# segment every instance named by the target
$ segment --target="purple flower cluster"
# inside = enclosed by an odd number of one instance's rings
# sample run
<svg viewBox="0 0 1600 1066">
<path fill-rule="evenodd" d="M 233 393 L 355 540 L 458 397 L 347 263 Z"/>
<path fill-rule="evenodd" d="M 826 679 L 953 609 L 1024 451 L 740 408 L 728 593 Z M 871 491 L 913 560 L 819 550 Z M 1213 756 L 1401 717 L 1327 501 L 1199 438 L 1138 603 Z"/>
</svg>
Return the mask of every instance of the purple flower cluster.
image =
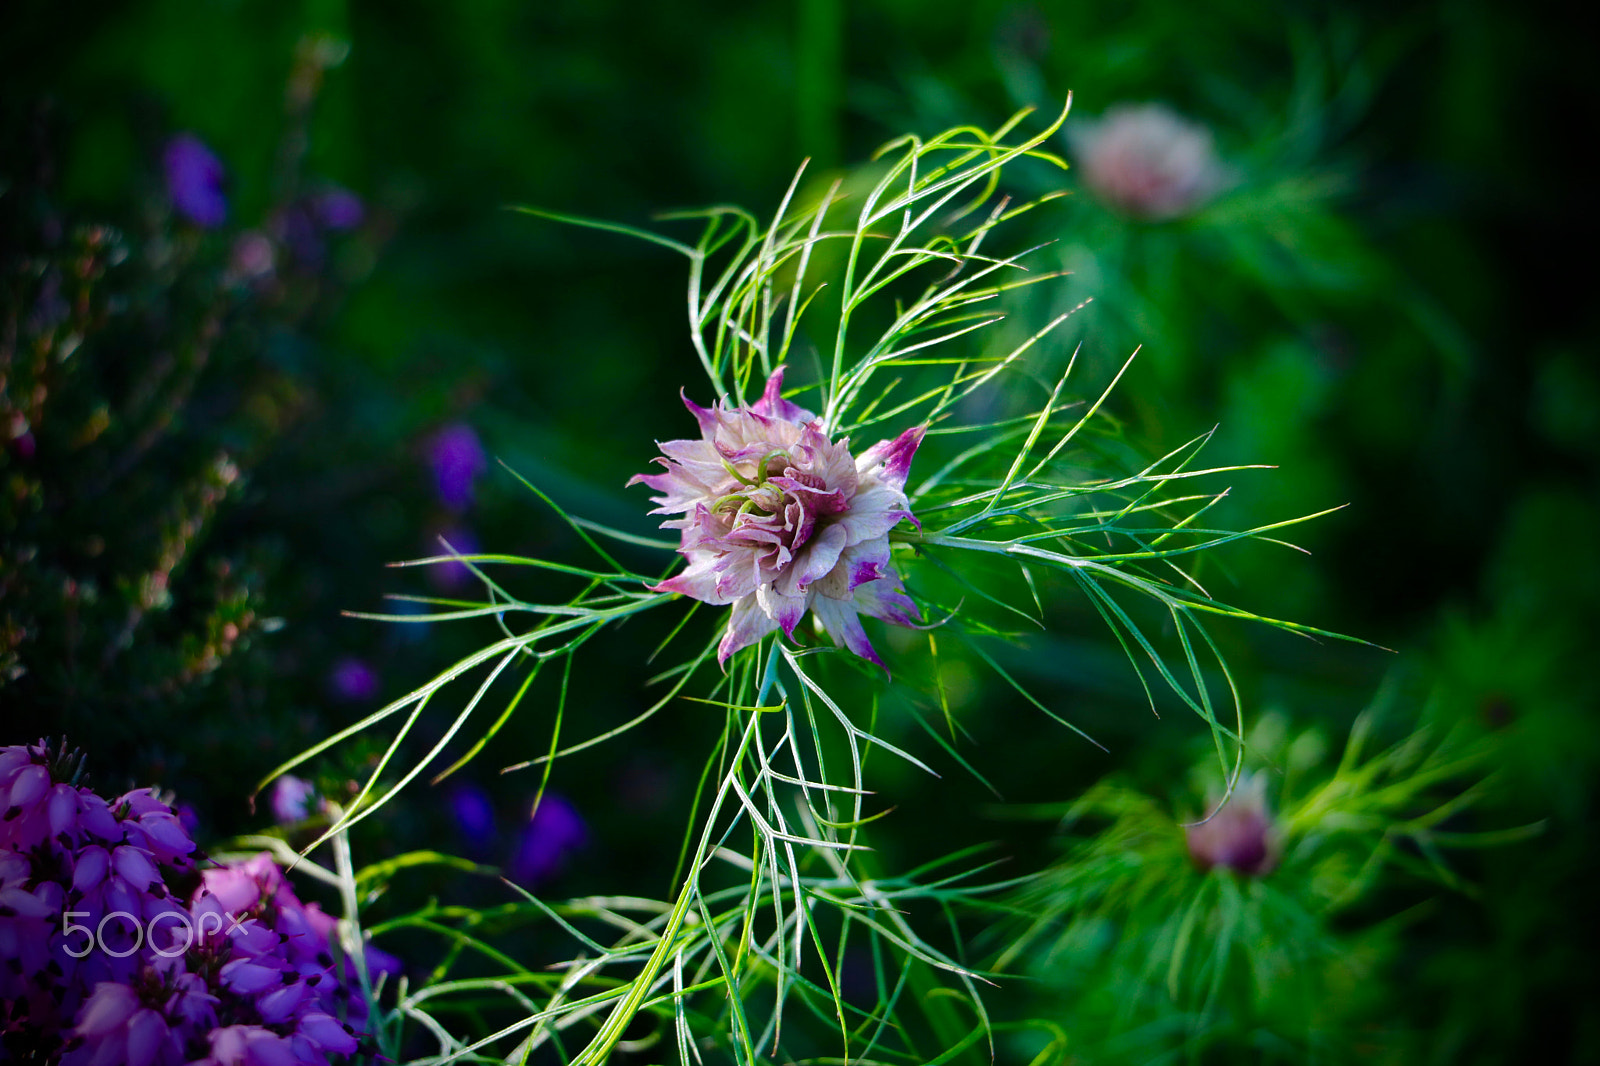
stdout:
<svg viewBox="0 0 1600 1066">
<path fill-rule="evenodd" d="M 243 863 L 197 871 L 203 858 L 177 816 L 152 790 L 136 790 L 109 802 L 77 782 L 82 759 L 41 744 L 0 748 L 0 1059 L 58 1061 L 65 1066 L 164 1066 L 187 1063 L 251 1066 L 321 1064 L 356 1050 L 366 1011 L 365 1001 L 330 946 L 335 920 L 314 904 L 302 904 L 274 862 L 264 854 Z M 369 950 L 369 968 L 389 973 L 399 964 Z M 186 901 L 172 886 L 199 882 Z"/>
</svg>

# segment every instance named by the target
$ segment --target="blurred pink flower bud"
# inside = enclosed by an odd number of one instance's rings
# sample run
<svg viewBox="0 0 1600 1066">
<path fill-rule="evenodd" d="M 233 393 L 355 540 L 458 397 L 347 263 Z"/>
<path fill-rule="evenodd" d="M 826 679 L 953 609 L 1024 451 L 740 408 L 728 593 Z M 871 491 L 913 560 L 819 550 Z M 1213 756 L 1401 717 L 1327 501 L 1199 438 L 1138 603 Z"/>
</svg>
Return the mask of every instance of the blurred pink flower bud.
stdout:
<svg viewBox="0 0 1600 1066">
<path fill-rule="evenodd" d="M 1224 806 L 1207 821 L 1186 828 L 1187 846 L 1192 859 L 1202 870 L 1224 867 L 1248 876 L 1260 877 L 1274 869 L 1279 859 L 1280 847 L 1277 831 L 1268 811 L 1260 779 L 1239 784 Z"/>
<path fill-rule="evenodd" d="M 1177 218 L 1198 209 L 1224 186 L 1228 174 L 1215 153 L 1211 132 L 1159 103 L 1136 105 L 1121 104 L 1108 109 L 1101 120 L 1077 126 L 1072 137 L 1086 185 L 1104 204 L 1126 215 L 1151 221 Z"/>
</svg>

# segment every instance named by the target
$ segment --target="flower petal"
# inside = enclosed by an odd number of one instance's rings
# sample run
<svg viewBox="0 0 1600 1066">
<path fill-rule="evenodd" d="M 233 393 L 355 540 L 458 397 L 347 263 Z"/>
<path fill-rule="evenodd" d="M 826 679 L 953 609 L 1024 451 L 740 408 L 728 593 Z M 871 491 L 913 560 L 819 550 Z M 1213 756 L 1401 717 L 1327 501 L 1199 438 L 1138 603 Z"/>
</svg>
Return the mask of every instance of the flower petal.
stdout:
<svg viewBox="0 0 1600 1066">
<path fill-rule="evenodd" d="M 857 460 L 857 471 L 864 476 L 878 467 L 876 474 L 878 479 L 896 489 L 903 489 L 912 460 L 925 434 L 925 427 L 915 426 L 908 429 L 891 441 L 879 442 L 860 455 Z"/>
<path fill-rule="evenodd" d="M 813 610 L 836 645 L 844 647 L 855 654 L 880 666 L 884 665 L 872 646 L 859 619 L 854 601 L 847 599 L 837 599 L 820 594 L 813 600 Z"/>
<path fill-rule="evenodd" d="M 894 624 L 905 625 L 916 625 L 921 619 L 920 611 L 913 600 L 904 593 L 901 579 L 891 568 L 883 578 L 862 584 L 853 590 L 853 599 L 858 611 Z"/>
<path fill-rule="evenodd" d="M 752 593 L 735 603 L 731 611 L 727 630 L 718 648 L 718 660 L 721 665 L 736 651 L 755 643 L 778 627 L 778 622 L 763 611 Z"/>
<path fill-rule="evenodd" d="M 781 394 L 782 383 L 786 368 L 780 365 L 767 380 L 762 398 L 751 405 L 751 410 L 764 416 L 794 423 L 807 423 L 816 419 L 814 414 L 783 398 Z"/>
</svg>

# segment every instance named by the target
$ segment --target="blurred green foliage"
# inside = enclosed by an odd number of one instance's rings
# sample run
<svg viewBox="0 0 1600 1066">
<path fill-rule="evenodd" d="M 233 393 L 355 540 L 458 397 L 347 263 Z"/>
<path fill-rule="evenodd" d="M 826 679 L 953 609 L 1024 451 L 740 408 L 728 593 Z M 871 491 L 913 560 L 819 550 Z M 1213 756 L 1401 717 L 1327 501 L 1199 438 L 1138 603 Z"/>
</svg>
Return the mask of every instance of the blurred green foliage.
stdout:
<svg viewBox="0 0 1600 1066">
<path fill-rule="evenodd" d="M 244 801 L 255 779 L 284 756 L 376 705 L 330 685 L 342 659 L 362 659 L 393 697 L 472 645 L 471 637 L 339 619 L 427 580 L 380 564 L 436 551 L 436 535 L 469 530 L 486 549 L 553 555 L 572 538 L 505 473 L 491 468 L 464 514 L 442 505 L 430 486 L 428 444 L 443 425 L 469 423 L 498 457 L 589 518 L 645 532 L 641 500 L 620 487 L 679 426 L 678 387 L 697 380 L 683 328 L 676 262 L 657 249 L 536 223 L 500 209 L 513 201 L 639 223 L 658 209 L 725 201 L 772 206 L 803 154 L 832 174 L 889 137 L 1056 103 L 1070 89 L 1085 120 L 1124 102 L 1161 101 L 1209 129 L 1234 182 L 1194 215 L 1159 223 L 1119 215 L 1069 172 L 1070 197 L 1029 217 L 1033 236 L 1073 278 L 1016 326 L 1094 296 L 1073 323 L 1095 382 L 1144 345 L 1115 406 L 1130 435 L 1158 453 L 1213 426 L 1224 458 L 1280 464 L 1238 485 L 1236 523 L 1351 505 L 1298 533 L 1315 558 L 1254 548 L 1227 560 L 1228 599 L 1390 645 L 1435 727 L 1481 730 L 1498 769 L 1468 829 L 1544 824 L 1541 835 L 1463 858 L 1462 882 L 1399 932 L 1377 996 L 1419 1037 L 1409 1061 L 1504 1062 L 1541 1045 L 1548 1062 L 1600 1057 L 1599 989 L 1579 945 L 1592 940 L 1598 688 L 1582 652 L 1600 625 L 1598 332 L 1581 253 L 1596 236 L 1582 146 L 1597 116 L 1584 42 L 1556 5 L 1455 2 L 1344 5 L 971 3 L 435 3 L 21 3 L 0 12 L 0 240 L 6 301 L 0 413 L 0 712 L 7 744 L 66 729 L 92 752 L 99 780 L 175 786 L 217 833 L 259 825 Z M 1064 802 L 1113 769 L 1150 794 L 1189 760 L 1192 723 L 1155 719 L 1096 621 L 1071 621 L 1003 662 L 1113 750 L 1109 757 L 1029 713 L 981 664 L 946 655 L 940 670 L 978 770 L 1006 769 L 1007 801 Z M 562 891 L 667 881 L 710 718 L 650 724 L 627 756 L 589 755 L 555 782 L 591 820 L 594 843 Z M 1337 735 L 1392 664 L 1380 653 L 1225 633 L 1251 701 Z M 270 228 L 316 181 L 339 182 L 366 201 L 365 225 L 271 293 L 226 284 L 234 238 Z M 951 839 L 995 838 L 1029 870 L 1048 854 L 1039 828 L 984 818 L 987 790 L 956 773 L 938 787 L 894 779 L 889 796 L 926 817 L 882 822 L 877 846 L 900 867 L 938 855 Z M 188 129 L 225 162 L 230 219 L 225 232 L 199 236 L 171 220 L 161 187 L 161 144 Z M 524 816 L 534 781 L 491 771 L 542 751 L 545 725 L 532 714 L 509 726 L 475 770 L 505 826 Z M 594 734 L 647 706 L 645 669 L 619 640 L 578 700 Z M 357 844 L 374 854 L 452 832 L 442 806 L 414 801 Z M 48 284 L 88 300 L 47 330 L 33 317 Z M 1377 893 L 1372 918 L 1416 904 L 1415 885 Z M 319 768 L 330 792 L 358 769 L 359 753 Z"/>
</svg>

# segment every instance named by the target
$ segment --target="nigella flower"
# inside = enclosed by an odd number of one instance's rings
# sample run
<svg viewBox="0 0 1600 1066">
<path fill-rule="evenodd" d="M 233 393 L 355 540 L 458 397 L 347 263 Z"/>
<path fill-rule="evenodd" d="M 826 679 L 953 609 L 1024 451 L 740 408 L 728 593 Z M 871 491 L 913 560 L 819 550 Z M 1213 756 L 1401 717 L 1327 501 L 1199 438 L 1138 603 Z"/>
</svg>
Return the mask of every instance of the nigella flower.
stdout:
<svg viewBox="0 0 1600 1066">
<path fill-rule="evenodd" d="M 194 224 L 203 228 L 214 228 L 222 224 L 226 218 L 227 204 L 223 190 L 224 170 L 222 163 L 203 142 L 193 135 L 185 133 L 174 137 L 168 141 L 163 154 L 163 164 L 168 193 L 175 209 Z"/>
<path fill-rule="evenodd" d="M 1262 782 L 1257 778 L 1238 786 L 1225 805 L 1207 821 L 1186 828 L 1186 841 L 1191 858 L 1203 870 L 1222 866 L 1247 876 L 1258 877 L 1270 872 L 1277 864 L 1280 849 L 1278 835 L 1267 808 Z"/>
<path fill-rule="evenodd" d="M 890 562 L 889 531 L 904 518 L 914 521 L 903 486 L 924 431 L 918 426 L 852 457 L 848 440 L 830 441 L 815 416 L 781 397 L 782 366 L 768 380 L 762 398 L 749 406 L 703 408 L 683 399 L 701 427 L 702 439 L 660 443 L 664 473 L 635 476 L 628 484 L 641 482 L 661 493 L 652 514 L 684 514 L 661 525 L 682 531 L 679 551 L 690 564 L 683 573 L 653 588 L 734 607 L 718 651 L 719 662 L 781 627 L 788 636 L 810 608 L 836 644 L 881 665 L 861 623 L 860 613 L 908 626 L 920 617 Z"/>
<path fill-rule="evenodd" d="M 1193 212 L 1226 184 L 1226 171 L 1215 152 L 1210 131 L 1162 105 L 1121 105 L 1110 108 L 1099 122 L 1077 129 L 1074 138 L 1086 184 L 1101 201 L 1126 215 L 1149 220 L 1171 219 Z"/>
</svg>

